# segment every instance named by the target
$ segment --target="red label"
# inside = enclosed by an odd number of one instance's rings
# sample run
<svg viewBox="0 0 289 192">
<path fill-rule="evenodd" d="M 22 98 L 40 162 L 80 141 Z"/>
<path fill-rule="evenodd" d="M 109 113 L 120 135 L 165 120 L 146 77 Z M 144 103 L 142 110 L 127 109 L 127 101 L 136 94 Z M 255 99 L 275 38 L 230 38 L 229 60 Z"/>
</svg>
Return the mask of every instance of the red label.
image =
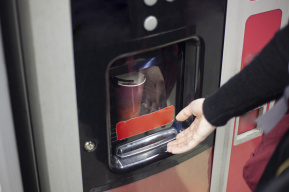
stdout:
<svg viewBox="0 0 289 192">
<path fill-rule="evenodd" d="M 165 125 L 168 124 L 174 120 L 175 110 L 174 106 L 170 106 L 155 112 L 148 114 L 142 116 L 118 123 L 116 126 L 117 139 L 119 140 L 139 134 Z"/>
</svg>

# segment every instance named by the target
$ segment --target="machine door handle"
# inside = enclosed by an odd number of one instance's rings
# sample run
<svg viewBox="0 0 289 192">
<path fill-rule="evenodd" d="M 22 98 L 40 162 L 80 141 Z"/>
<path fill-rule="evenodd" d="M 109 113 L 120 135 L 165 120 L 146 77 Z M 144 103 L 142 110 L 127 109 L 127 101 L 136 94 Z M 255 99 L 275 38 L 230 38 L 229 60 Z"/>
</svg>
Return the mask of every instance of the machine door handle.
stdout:
<svg viewBox="0 0 289 192">
<path fill-rule="evenodd" d="M 119 170 L 127 170 L 134 167 L 137 167 L 146 163 L 158 160 L 164 155 L 167 154 L 167 143 L 175 139 L 175 138 L 178 133 L 178 131 L 173 127 L 153 134 L 123 145 L 117 147 L 115 155 L 113 155 L 111 160 L 113 165 L 114 169 Z"/>
</svg>

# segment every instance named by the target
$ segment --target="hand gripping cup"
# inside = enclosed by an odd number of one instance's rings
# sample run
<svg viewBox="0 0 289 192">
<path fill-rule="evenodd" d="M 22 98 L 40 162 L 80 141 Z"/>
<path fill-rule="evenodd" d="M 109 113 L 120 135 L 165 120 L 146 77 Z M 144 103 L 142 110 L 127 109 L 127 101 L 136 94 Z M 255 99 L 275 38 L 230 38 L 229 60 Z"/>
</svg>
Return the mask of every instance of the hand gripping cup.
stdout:
<svg viewBox="0 0 289 192">
<path fill-rule="evenodd" d="M 145 76 L 142 73 L 138 72 L 131 72 L 133 73 L 129 73 L 117 76 L 115 78 L 117 81 L 117 83 L 114 90 L 115 92 L 117 108 L 118 121 L 125 121 L 129 119 L 137 117 L 140 115 L 141 103 L 143 94 L 143 90 L 144 84 L 146 80 Z"/>
</svg>

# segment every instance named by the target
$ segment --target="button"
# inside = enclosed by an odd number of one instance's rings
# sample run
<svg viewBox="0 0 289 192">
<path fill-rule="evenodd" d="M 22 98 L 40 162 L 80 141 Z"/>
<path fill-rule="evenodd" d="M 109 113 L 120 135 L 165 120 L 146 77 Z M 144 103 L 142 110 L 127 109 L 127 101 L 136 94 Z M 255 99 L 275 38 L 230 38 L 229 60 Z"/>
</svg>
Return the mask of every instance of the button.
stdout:
<svg viewBox="0 0 289 192">
<path fill-rule="evenodd" d="M 154 16 L 149 16 L 145 19 L 144 24 L 144 28 L 148 31 L 153 31 L 157 26 L 158 22 L 156 17 Z"/>
<path fill-rule="evenodd" d="M 152 6 L 156 4 L 157 2 L 157 0 L 144 0 L 144 3 L 148 6 Z"/>
</svg>

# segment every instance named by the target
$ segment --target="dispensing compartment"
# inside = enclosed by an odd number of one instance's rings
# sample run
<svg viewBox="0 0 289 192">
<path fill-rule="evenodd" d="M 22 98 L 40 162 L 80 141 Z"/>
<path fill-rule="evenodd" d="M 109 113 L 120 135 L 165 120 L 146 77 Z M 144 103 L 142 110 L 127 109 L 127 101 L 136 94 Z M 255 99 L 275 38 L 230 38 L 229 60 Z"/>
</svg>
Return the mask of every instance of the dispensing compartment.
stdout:
<svg viewBox="0 0 289 192">
<path fill-rule="evenodd" d="M 186 105 L 200 93 L 201 78 L 200 73 L 201 69 L 200 64 L 201 42 L 197 37 L 193 37 L 186 40 L 154 48 L 146 51 L 127 54 L 114 59 L 109 66 L 107 82 L 109 98 L 108 133 L 110 148 L 110 168 L 117 171 L 128 170 L 145 165 L 146 164 L 170 156 L 166 151 L 166 146 L 168 142 L 174 140 L 179 131 L 185 128 L 190 124 L 192 119 L 184 123 L 175 121 L 175 115 Z"/>
</svg>

